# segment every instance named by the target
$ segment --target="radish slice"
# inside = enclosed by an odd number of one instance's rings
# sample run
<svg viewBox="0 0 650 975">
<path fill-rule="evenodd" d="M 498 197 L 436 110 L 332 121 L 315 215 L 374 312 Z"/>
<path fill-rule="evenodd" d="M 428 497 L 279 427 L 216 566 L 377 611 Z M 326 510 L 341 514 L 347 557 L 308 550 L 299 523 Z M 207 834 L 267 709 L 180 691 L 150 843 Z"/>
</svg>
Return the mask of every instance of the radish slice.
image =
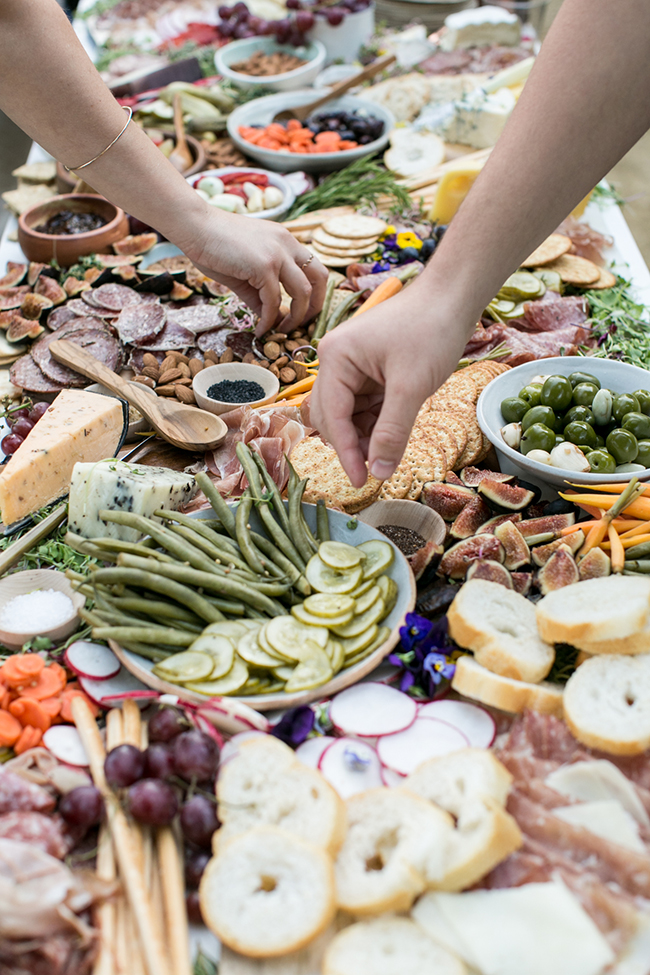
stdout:
<svg viewBox="0 0 650 975">
<path fill-rule="evenodd" d="M 418 712 L 418 718 L 423 717 L 433 718 L 445 721 L 460 730 L 467 738 L 471 747 L 488 748 L 492 745 L 496 735 L 496 724 L 491 715 L 484 709 L 473 704 L 450 699 L 433 701 L 421 706 Z"/>
<path fill-rule="evenodd" d="M 263 731 L 251 730 L 238 733 L 225 742 L 220 754 L 220 765 L 221 767 L 236 756 L 239 750 L 239 745 L 246 740 L 264 735 Z"/>
<path fill-rule="evenodd" d="M 389 787 L 389 788 L 403 786 L 406 777 L 398 773 L 391 769 L 382 766 L 381 773 L 381 778 L 384 786 Z"/>
<path fill-rule="evenodd" d="M 121 666 L 119 660 L 111 650 L 105 645 L 82 640 L 71 644 L 65 652 L 65 662 L 70 669 L 79 676 L 99 681 L 103 681 L 115 676 L 119 673 Z"/>
<path fill-rule="evenodd" d="M 446 722 L 430 717 L 419 718 L 406 730 L 380 738 L 378 745 L 378 753 L 381 761 L 387 768 L 404 775 L 408 775 L 423 762 L 431 758 L 445 755 L 469 746 L 469 741 L 461 731 Z"/>
<path fill-rule="evenodd" d="M 58 760 L 68 765 L 80 767 L 88 767 L 89 761 L 80 736 L 76 728 L 70 725 L 57 725 L 50 728 L 43 734 L 42 743 Z"/>
<path fill-rule="evenodd" d="M 416 702 L 405 694 L 396 689 L 381 683 L 369 682 L 355 685 L 341 692 L 333 699 L 330 709 L 330 718 L 333 723 L 343 734 L 367 737 L 378 737 L 392 734 L 408 728 L 416 718 L 417 710 Z"/>
<path fill-rule="evenodd" d="M 79 681 L 81 688 L 94 703 L 100 706 L 107 707 L 113 702 L 126 698 L 143 699 L 143 707 L 147 703 L 146 699 L 153 697 L 158 698 L 159 694 L 147 687 L 123 667 L 116 676 L 105 680 L 98 680 L 80 676 Z"/>
<path fill-rule="evenodd" d="M 305 765 L 312 768 L 317 769 L 321 758 L 324 752 L 336 739 L 330 736 L 317 736 L 306 740 L 296 749 L 295 756 Z"/>
<path fill-rule="evenodd" d="M 336 790 L 344 800 L 365 790 L 382 787 L 381 766 L 377 753 L 374 749 L 357 739 L 342 738 L 336 740 L 326 748 L 320 759 L 319 770 L 324 777 Z"/>
</svg>

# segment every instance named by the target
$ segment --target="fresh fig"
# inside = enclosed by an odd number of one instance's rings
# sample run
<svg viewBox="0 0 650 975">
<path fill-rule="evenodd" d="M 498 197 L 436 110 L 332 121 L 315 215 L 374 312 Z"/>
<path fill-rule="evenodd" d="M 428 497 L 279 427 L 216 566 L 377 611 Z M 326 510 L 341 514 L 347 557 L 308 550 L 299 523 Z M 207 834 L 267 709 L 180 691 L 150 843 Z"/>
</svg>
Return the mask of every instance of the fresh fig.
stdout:
<svg viewBox="0 0 650 975">
<path fill-rule="evenodd" d="M 476 492 L 464 486 L 452 485 L 444 482 L 430 481 L 423 485 L 421 500 L 424 504 L 436 511 L 448 522 L 452 522 L 460 513 L 467 504 L 476 497 Z"/>
<path fill-rule="evenodd" d="M 446 483 L 451 484 L 457 486 L 464 486 L 462 481 L 458 475 L 453 471 L 449 470 L 446 474 L 444 479 Z"/>
<path fill-rule="evenodd" d="M 217 282 L 210 279 L 205 279 L 202 284 L 202 289 L 204 293 L 210 297 L 223 297 L 223 286 Z M 189 285 L 190 283 L 186 273 L 186 280 Z M 193 283 L 191 286 L 194 287 Z"/>
<path fill-rule="evenodd" d="M 476 535 L 459 542 L 446 551 L 441 560 L 438 571 L 441 574 L 453 579 L 464 579 L 470 564 L 475 561 L 487 559 L 503 563 L 505 556 L 505 551 L 502 545 L 494 535 Z"/>
<path fill-rule="evenodd" d="M 519 477 L 517 477 L 515 483 L 520 487 L 530 491 L 533 495 L 533 500 L 530 505 L 540 502 L 542 492 L 538 486 Z"/>
<path fill-rule="evenodd" d="M 11 309 L 13 310 L 0 311 L 0 329 L 6 330 L 16 316 L 19 315 L 19 311 L 16 309 Z"/>
<path fill-rule="evenodd" d="M 63 288 L 67 296 L 71 298 L 77 296 L 83 292 L 90 289 L 91 285 L 86 281 L 78 279 L 71 275 L 64 280 Z"/>
<path fill-rule="evenodd" d="M 23 317 L 34 320 L 38 320 L 43 311 L 54 306 L 54 302 L 45 295 L 31 293 L 24 296 L 20 306 L 20 310 Z"/>
<path fill-rule="evenodd" d="M 585 541 L 584 531 L 579 530 L 546 544 L 536 546 L 532 551 L 533 562 L 538 566 L 543 566 L 554 553 L 563 545 L 568 546 L 574 557 Z"/>
<path fill-rule="evenodd" d="M 194 292 L 185 285 L 178 281 L 174 281 L 170 296 L 170 300 L 181 301 L 186 300 L 192 296 Z"/>
<path fill-rule="evenodd" d="M 494 530 L 500 525 L 509 522 L 516 524 L 522 521 L 522 514 L 518 512 L 515 513 L 498 515 L 494 516 L 482 524 L 476 534 L 494 534 Z"/>
<path fill-rule="evenodd" d="M 156 232 L 134 235 L 130 235 L 113 244 L 113 248 L 116 254 L 121 255 L 139 255 L 147 253 L 158 241 L 158 236 Z"/>
<path fill-rule="evenodd" d="M 572 512 L 566 514 L 554 515 L 527 519 L 518 524 L 518 528 L 530 547 L 552 541 L 559 536 L 562 529 L 572 526 L 575 522 L 575 516 Z"/>
<path fill-rule="evenodd" d="M 128 285 L 139 282 L 137 270 L 134 266 L 130 265 L 122 266 L 111 269 L 113 279 Z"/>
<path fill-rule="evenodd" d="M 578 568 L 570 549 L 567 545 L 561 545 L 538 571 L 537 578 L 537 583 L 542 594 L 544 595 L 580 581 Z"/>
<path fill-rule="evenodd" d="M 557 498 L 557 499 L 546 504 L 543 509 L 543 515 L 551 515 L 575 513 L 576 509 L 574 505 L 569 501 L 562 498 Z"/>
<path fill-rule="evenodd" d="M 509 589 L 513 589 L 513 582 L 510 572 L 501 564 L 495 561 L 486 559 L 473 562 L 469 567 L 467 573 L 467 582 L 471 579 L 480 579 L 485 580 L 499 584 Z"/>
<path fill-rule="evenodd" d="M 533 576 L 533 572 L 524 572 L 518 571 L 510 573 L 514 590 L 520 594 L 520 595 L 527 596 L 532 588 Z"/>
<path fill-rule="evenodd" d="M 84 280 L 92 285 L 94 284 L 101 275 L 102 272 L 100 268 L 96 267 L 92 267 L 87 269 L 84 273 Z"/>
<path fill-rule="evenodd" d="M 530 551 L 527 543 L 516 526 L 511 522 L 505 522 L 495 528 L 494 535 L 503 545 L 505 552 L 505 558 L 504 564 L 507 570 L 516 570 L 530 563 Z"/>
<path fill-rule="evenodd" d="M 7 270 L 4 276 L 0 280 L 0 288 L 9 287 L 14 287 L 21 284 L 27 272 L 27 265 L 22 263 L 12 262 L 7 263 Z"/>
<path fill-rule="evenodd" d="M 478 492 L 495 512 L 502 513 L 513 511 L 521 511 L 534 501 L 535 496 L 533 492 L 527 488 L 491 479 L 485 478 L 478 484 Z"/>
<path fill-rule="evenodd" d="M 34 339 L 44 332 L 44 328 L 37 320 L 29 319 L 16 315 L 8 327 L 6 333 L 6 337 L 9 342 L 14 343 L 20 342 L 26 339 Z"/>
<path fill-rule="evenodd" d="M 97 262 L 104 268 L 115 267 L 136 264 L 140 262 L 141 258 L 137 256 L 110 254 L 97 254 L 94 255 Z"/>
<path fill-rule="evenodd" d="M 67 297 L 66 293 L 62 287 L 53 279 L 45 275 L 41 275 L 36 283 L 34 289 L 34 293 L 45 296 L 50 299 L 55 306 L 64 303 Z"/>
<path fill-rule="evenodd" d="M 463 468 L 460 472 L 460 480 L 465 486 L 475 488 L 486 478 L 507 483 L 512 482 L 515 475 L 481 469 L 471 466 Z"/>
<path fill-rule="evenodd" d="M 27 283 L 33 287 L 36 283 L 40 275 L 47 269 L 48 265 L 37 262 L 30 262 L 27 274 Z"/>
<path fill-rule="evenodd" d="M 546 514 L 545 510 L 546 504 L 537 502 L 532 504 L 526 509 L 525 513 L 525 519 L 530 519 L 542 517 Z"/>
<path fill-rule="evenodd" d="M 174 279 L 167 271 L 160 274 L 146 278 L 134 287 L 137 292 L 151 292 L 160 295 L 166 295 L 170 293 L 174 284 Z"/>
<path fill-rule="evenodd" d="M 24 298 L 24 294 L 20 293 L 10 296 L 0 295 L 0 311 L 8 311 L 20 308 Z"/>
<path fill-rule="evenodd" d="M 490 515 L 490 510 L 485 503 L 480 497 L 476 496 L 468 502 L 453 522 L 450 529 L 450 534 L 451 538 L 459 540 L 471 537 L 476 534 L 478 530 Z"/>
<path fill-rule="evenodd" d="M 580 561 L 578 565 L 578 569 L 580 581 L 608 576 L 611 572 L 611 563 L 610 558 L 602 549 L 595 547 L 590 550 Z"/>
<path fill-rule="evenodd" d="M 416 611 L 421 614 L 431 616 L 445 612 L 453 601 L 460 587 L 449 584 L 444 580 L 438 578 L 435 582 L 421 590 L 418 595 L 416 605 Z"/>
<path fill-rule="evenodd" d="M 437 557 L 441 556 L 444 551 L 442 545 L 437 545 L 434 541 L 429 541 L 421 548 L 411 555 L 407 556 L 407 560 L 414 575 L 416 581 L 421 578 L 425 570 L 432 562 Z"/>
</svg>

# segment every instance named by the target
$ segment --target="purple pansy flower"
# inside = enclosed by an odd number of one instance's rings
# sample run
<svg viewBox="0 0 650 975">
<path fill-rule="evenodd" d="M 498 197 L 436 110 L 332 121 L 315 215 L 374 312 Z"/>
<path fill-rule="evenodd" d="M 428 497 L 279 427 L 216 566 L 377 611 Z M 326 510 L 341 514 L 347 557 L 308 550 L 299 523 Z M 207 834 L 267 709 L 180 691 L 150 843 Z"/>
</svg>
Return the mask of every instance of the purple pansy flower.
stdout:
<svg viewBox="0 0 650 975">
<path fill-rule="evenodd" d="M 270 733 L 289 745 L 295 747 L 305 741 L 314 726 L 315 714 L 309 706 L 301 706 L 289 710 L 285 713 L 277 724 L 273 726 Z"/>
<path fill-rule="evenodd" d="M 388 657 L 390 663 L 402 669 L 400 677 L 400 689 L 418 698 L 433 698 L 442 681 L 451 679 L 456 669 L 447 656 L 456 648 L 449 642 L 447 620 L 445 616 L 435 622 L 410 612 L 405 619 L 405 625 L 400 628 L 401 646 Z"/>
</svg>

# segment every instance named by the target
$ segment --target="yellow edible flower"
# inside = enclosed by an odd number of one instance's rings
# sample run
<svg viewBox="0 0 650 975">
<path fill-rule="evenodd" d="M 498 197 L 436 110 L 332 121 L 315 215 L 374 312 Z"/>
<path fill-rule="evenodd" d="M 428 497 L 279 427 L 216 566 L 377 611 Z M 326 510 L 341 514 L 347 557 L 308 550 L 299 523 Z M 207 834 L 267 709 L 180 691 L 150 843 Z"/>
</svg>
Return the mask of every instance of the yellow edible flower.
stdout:
<svg viewBox="0 0 650 975">
<path fill-rule="evenodd" d="M 419 250 L 422 246 L 422 242 L 416 234 L 410 231 L 408 232 L 402 232 L 397 235 L 397 245 L 400 249 L 404 249 L 408 247 L 412 247 Z"/>
<path fill-rule="evenodd" d="M 380 241 L 387 237 L 396 233 L 396 227 L 392 225 L 388 225 L 385 230 L 380 236 Z"/>
</svg>

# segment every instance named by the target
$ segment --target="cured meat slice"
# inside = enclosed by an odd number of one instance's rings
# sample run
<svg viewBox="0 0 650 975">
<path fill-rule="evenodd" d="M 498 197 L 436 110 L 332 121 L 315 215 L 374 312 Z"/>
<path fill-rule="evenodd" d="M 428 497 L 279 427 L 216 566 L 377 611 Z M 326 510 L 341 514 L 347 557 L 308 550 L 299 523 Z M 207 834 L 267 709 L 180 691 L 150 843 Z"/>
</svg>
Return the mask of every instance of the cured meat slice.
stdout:
<svg viewBox="0 0 650 975">
<path fill-rule="evenodd" d="M 63 387 L 60 383 L 54 382 L 43 373 L 30 354 L 22 356 L 10 366 L 10 379 L 13 384 L 29 392 L 46 394 L 60 392 Z"/>
<path fill-rule="evenodd" d="M 184 349 L 193 345 L 195 341 L 195 334 L 176 322 L 168 319 L 161 332 L 157 335 L 152 343 L 148 343 L 140 346 L 144 351 L 168 351 Z"/>
<path fill-rule="evenodd" d="M 94 317 L 90 315 L 84 316 L 75 316 L 56 330 L 56 338 L 61 339 L 74 332 L 85 329 L 97 329 L 105 331 L 109 335 L 108 325 L 103 319 Z"/>
<path fill-rule="evenodd" d="M 67 340 L 83 348 L 113 371 L 117 371 L 121 365 L 122 357 L 119 341 L 104 329 L 83 328 L 68 332 L 65 336 Z M 91 380 L 61 364 L 52 357 L 50 350 L 50 343 L 61 337 L 60 331 L 41 337 L 32 348 L 32 356 L 39 367 L 48 378 L 63 385 L 81 388 L 90 384 Z"/>
<path fill-rule="evenodd" d="M 85 316 L 89 314 L 93 314 L 93 312 L 89 311 L 89 305 L 80 298 L 72 298 L 62 307 L 74 312 L 75 315 L 81 316 Z"/>
<path fill-rule="evenodd" d="M 9 839 L 15 842 L 22 842 L 27 843 L 60 860 L 66 856 L 71 847 L 70 838 L 66 836 L 60 821 L 55 818 L 36 811 L 28 811 L 23 810 L 10 812 L 0 815 L 0 839 Z"/>
<path fill-rule="evenodd" d="M 589 312 L 587 300 L 581 296 L 572 296 L 562 297 L 558 295 L 554 300 L 526 302 L 524 306 L 524 316 L 522 320 L 522 330 L 537 332 L 544 332 L 553 331 L 571 325 L 579 325 L 586 321 Z"/>
<path fill-rule="evenodd" d="M 593 338 L 588 327 L 568 325 L 548 332 L 520 332 L 516 328 L 498 324 L 492 324 L 487 327 L 478 328 L 466 346 L 465 355 L 470 358 L 477 358 L 504 343 L 511 354 L 500 360 L 510 365 L 520 364 L 527 361 L 561 355 L 576 355 L 581 347 L 593 344 Z"/>
<path fill-rule="evenodd" d="M 210 331 L 201 333 L 198 337 L 197 342 L 199 348 L 202 352 L 215 351 L 220 357 L 226 351 L 227 345 L 227 338 L 234 332 L 226 328 L 222 327 Z"/>
<path fill-rule="evenodd" d="M 140 295 L 131 288 L 124 285 L 110 283 L 101 285 L 91 292 L 96 303 L 105 307 L 117 313 L 121 312 L 124 308 L 130 305 L 138 304 L 142 301 Z"/>
<path fill-rule="evenodd" d="M 159 303 L 151 301 L 127 306 L 121 312 L 115 323 L 121 342 L 141 346 L 152 344 L 164 328 L 167 318 L 166 309 Z"/>
<path fill-rule="evenodd" d="M 151 352 L 161 364 L 165 357 L 165 352 L 152 351 L 144 348 L 136 347 L 130 348 L 127 364 L 128 368 L 132 370 L 137 375 L 141 375 L 144 367 L 144 356 L 147 352 Z"/>
<path fill-rule="evenodd" d="M 48 316 L 46 324 L 48 328 L 54 331 L 58 329 L 67 322 L 77 317 L 78 313 L 68 303 L 59 307 L 53 308 Z"/>
<path fill-rule="evenodd" d="M 25 811 L 51 812 L 55 807 L 55 800 L 52 795 L 40 786 L 25 780 L 22 776 L 0 766 L 0 815 L 8 812 Z"/>
<path fill-rule="evenodd" d="M 222 305 L 201 304 L 186 306 L 170 310 L 168 318 L 196 334 L 223 328 L 229 325 L 228 317 L 225 313 Z"/>
<path fill-rule="evenodd" d="M 243 359 L 246 354 L 253 352 L 254 336 L 252 332 L 242 332 L 234 331 L 226 336 L 226 345 L 233 350 L 234 355 L 239 359 Z"/>
</svg>

